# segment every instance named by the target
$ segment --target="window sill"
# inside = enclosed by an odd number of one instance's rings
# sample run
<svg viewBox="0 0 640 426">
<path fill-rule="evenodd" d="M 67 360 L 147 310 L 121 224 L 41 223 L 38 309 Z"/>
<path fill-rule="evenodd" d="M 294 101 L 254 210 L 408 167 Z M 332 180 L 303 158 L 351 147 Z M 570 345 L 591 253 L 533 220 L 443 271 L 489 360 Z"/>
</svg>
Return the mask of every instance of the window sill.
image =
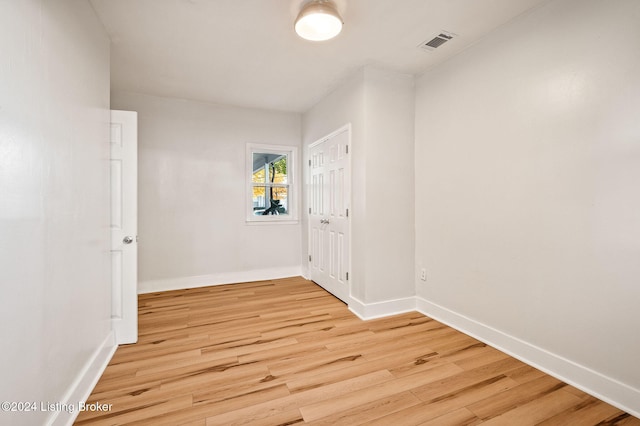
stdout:
<svg viewBox="0 0 640 426">
<path fill-rule="evenodd" d="M 245 225 L 294 225 L 299 224 L 299 220 L 295 219 L 262 219 L 264 220 L 256 219 L 250 220 L 245 220 Z"/>
</svg>

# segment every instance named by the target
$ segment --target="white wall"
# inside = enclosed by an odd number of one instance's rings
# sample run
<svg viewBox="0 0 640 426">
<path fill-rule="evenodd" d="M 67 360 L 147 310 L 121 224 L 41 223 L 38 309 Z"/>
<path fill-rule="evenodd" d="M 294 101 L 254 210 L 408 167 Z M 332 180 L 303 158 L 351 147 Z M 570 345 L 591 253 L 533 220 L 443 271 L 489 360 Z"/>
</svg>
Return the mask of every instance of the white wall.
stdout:
<svg viewBox="0 0 640 426">
<path fill-rule="evenodd" d="M 300 225 L 255 225 L 246 223 L 245 148 L 247 142 L 296 146 L 300 147 L 300 114 L 275 112 L 226 106 L 115 91 L 112 95 L 112 108 L 138 111 L 139 147 L 139 291 L 143 292 L 271 278 L 300 274 Z"/>
<path fill-rule="evenodd" d="M 551 2 L 491 34 L 470 49 L 418 79 L 416 110 L 416 264 L 427 268 L 428 282 L 416 281 L 418 295 L 426 301 L 427 312 L 440 315 L 459 326 L 475 329 L 479 336 L 495 334 L 507 348 L 631 411 L 640 414 L 640 306 L 640 116 L 640 3 L 634 0 L 600 1 L 565 0 Z"/>
<path fill-rule="evenodd" d="M 367 251 L 367 291 L 363 302 L 378 302 L 413 297 L 415 293 L 414 280 L 415 209 L 414 204 L 414 101 L 415 92 L 413 76 L 369 68 L 365 68 L 366 185 L 366 224 L 365 241 L 360 247 Z"/>
<path fill-rule="evenodd" d="M 350 152 L 352 164 L 352 269 L 350 275 L 351 294 L 358 313 L 366 316 L 366 305 L 408 298 L 414 295 L 413 274 L 414 270 L 413 139 L 413 120 L 414 92 L 413 77 L 366 67 L 357 73 L 303 115 L 303 133 L 304 161 L 307 161 L 308 145 L 348 123 L 352 124 L 352 146 Z M 302 246 L 305 260 L 308 254 L 308 242 L 304 238 Z M 303 228 L 305 237 L 308 228 L 305 221 Z"/>
<path fill-rule="evenodd" d="M 0 340 L 0 401 L 24 401 L 79 402 L 75 397 L 91 389 L 84 383 L 104 349 L 111 350 L 108 209 L 109 105 L 109 40 L 87 1 L 0 1 L 0 176 Z M 37 411 L 32 413 L 0 413 L 0 424 L 42 424 L 57 413 Z M 57 420 L 68 421 L 68 416 L 63 413 Z"/>
</svg>

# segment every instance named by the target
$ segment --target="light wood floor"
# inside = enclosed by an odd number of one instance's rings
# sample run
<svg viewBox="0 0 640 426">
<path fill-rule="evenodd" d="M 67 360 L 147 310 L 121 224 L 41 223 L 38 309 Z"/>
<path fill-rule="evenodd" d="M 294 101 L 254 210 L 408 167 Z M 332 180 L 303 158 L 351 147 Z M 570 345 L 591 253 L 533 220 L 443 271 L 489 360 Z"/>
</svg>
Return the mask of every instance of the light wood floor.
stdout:
<svg viewBox="0 0 640 426">
<path fill-rule="evenodd" d="M 113 405 L 109 412 L 81 412 L 76 424 L 213 425 L 288 425 L 306 423 L 317 425 L 469 425 L 483 423 L 489 425 L 640 425 L 640 420 L 590 396 L 469 337 L 416 312 L 365 322 L 353 315 L 344 304 L 302 277 L 143 295 L 139 297 L 140 340 L 137 344 L 120 347 L 88 400 Z"/>
</svg>

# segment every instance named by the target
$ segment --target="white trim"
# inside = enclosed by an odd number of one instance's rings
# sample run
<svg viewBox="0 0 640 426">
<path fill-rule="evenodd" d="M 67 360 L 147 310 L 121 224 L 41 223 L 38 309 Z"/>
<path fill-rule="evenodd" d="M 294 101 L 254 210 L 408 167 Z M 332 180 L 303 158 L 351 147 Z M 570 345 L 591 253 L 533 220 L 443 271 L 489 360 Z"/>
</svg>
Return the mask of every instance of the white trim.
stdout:
<svg viewBox="0 0 640 426">
<path fill-rule="evenodd" d="M 336 136 L 345 131 L 349 131 L 349 145 L 351 145 L 351 123 L 347 123 L 336 130 L 320 138 L 312 143 L 308 145 L 308 148 L 311 148 L 332 138 Z"/>
<path fill-rule="evenodd" d="M 370 303 L 365 303 L 356 298 L 351 295 L 348 308 L 362 320 L 369 320 L 394 315 L 415 311 L 416 311 L 416 304 L 415 297 L 411 297 L 386 301 Z"/>
<path fill-rule="evenodd" d="M 310 271 L 307 265 L 302 265 L 301 268 L 301 274 L 300 274 L 304 279 L 309 281 L 311 280 L 310 275 Z"/>
<path fill-rule="evenodd" d="M 298 225 L 300 220 L 293 220 L 289 218 L 281 219 L 281 216 L 264 216 L 272 219 L 269 219 L 245 220 L 245 225 L 253 226 L 276 225 Z"/>
<path fill-rule="evenodd" d="M 60 402 L 64 406 L 75 407 L 75 410 L 65 410 L 54 412 L 45 423 L 49 426 L 68 425 L 72 425 L 78 415 L 79 402 L 86 402 L 94 388 L 113 356 L 117 348 L 113 331 L 111 331 L 102 343 L 96 350 L 77 376 Z"/>
<path fill-rule="evenodd" d="M 300 198 L 300 193 L 296 170 L 298 167 L 298 147 L 286 145 L 278 145 L 254 143 L 246 143 L 245 162 L 246 162 L 245 177 L 245 187 L 246 211 L 245 224 L 296 224 L 299 222 Z M 253 152 L 262 152 L 282 154 L 288 156 L 287 175 L 288 199 L 288 214 L 282 215 L 257 216 L 253 214 L 253 205 L 251 196 L 254 185 L 251 178 L 253 171 Z"/>
<path fill-rule="evenodd" d="M 498 330 L 424 299 L 416 296 L 416 307 L 419 312 L 475 338 L 556 378 L 623 410 L 632 415 L 640 418 L 640 390 L 634 388 L 577 363 Z"/>
<path fill-rule="evenodd" d="M 232 272 L 226 272 L 207 275 L 183 277 L 166 279 L 141 281 L 138 285 L 138 294 L 141 294 L 201 287 L 257 281 L 292 277 L 301 275 L 301 265 L 296 266 L 272 268 Z"/>
</svg>

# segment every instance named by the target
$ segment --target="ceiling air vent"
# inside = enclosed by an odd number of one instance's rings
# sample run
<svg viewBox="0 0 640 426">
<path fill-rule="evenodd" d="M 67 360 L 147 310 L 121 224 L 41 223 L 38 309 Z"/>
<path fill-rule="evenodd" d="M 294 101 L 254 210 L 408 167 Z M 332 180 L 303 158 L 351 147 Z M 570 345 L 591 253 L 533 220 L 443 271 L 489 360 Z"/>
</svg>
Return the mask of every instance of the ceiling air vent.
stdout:
<svg viewBox="0 0 640 426">
<path fill-rule="evenodd" d="M 422 49 L 428 51 L 433 51 L 452 39 L 456 34 L 444 31 L 441 31 L 438 35 L 422 43 L 418 46 Z"/>
</svg>

